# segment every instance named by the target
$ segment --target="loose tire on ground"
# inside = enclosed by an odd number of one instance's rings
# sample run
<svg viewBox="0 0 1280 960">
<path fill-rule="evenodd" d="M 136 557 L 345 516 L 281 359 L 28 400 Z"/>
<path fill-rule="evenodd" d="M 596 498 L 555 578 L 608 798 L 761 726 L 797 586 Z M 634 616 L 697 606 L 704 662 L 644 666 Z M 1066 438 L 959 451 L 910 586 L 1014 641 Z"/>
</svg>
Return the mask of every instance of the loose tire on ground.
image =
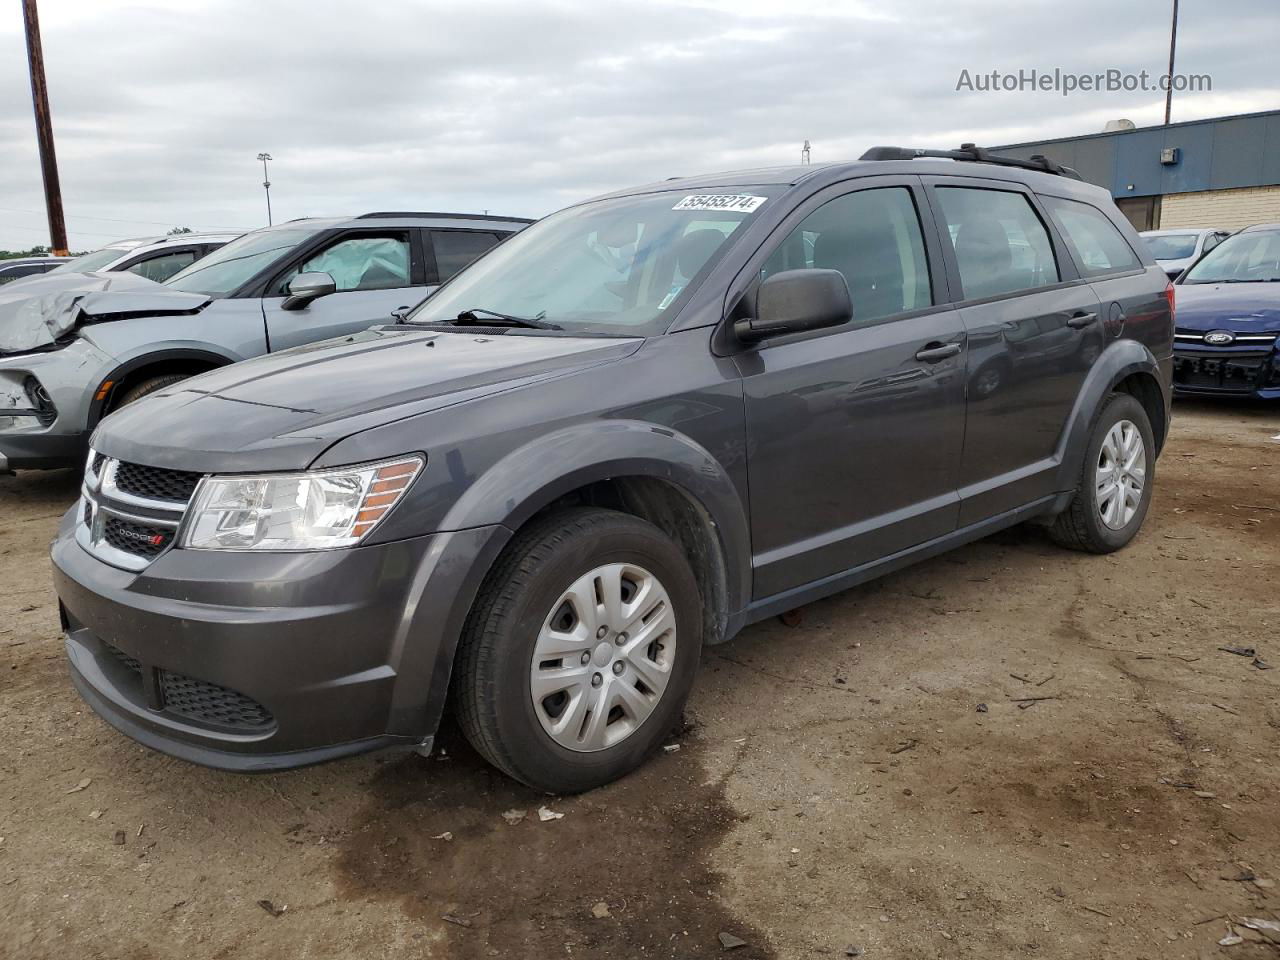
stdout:
<svg viewBox="0 0 1280 960">
<path fill-rule="evenodd" d="M 1107 398 L 1095 420 L 1077 480 L 1075 495 L 1069 508 L 1057 517 L 1049 529 L 1051 540 L 1066 548 L 1101 554 L 1113 552 L 1127 545 L 1140 529 L 1150 504 L 1155 476 L 1155 445 L 1151 425 L 1145 409 L 1137 399 L 1128 394 L 1118 393 Z M 1139 434 L 1144 453 L 1144 467 L 1141 493 L 1130 517 L 1117 527 L 1106 523 L 1100 506 L 1099 479 L 1110 456 L 1103 451 L 1114 428 L 1126 422 L 1132 424 Z"/>
<path fill-rule="evenodd" d="M 700 658 L 702 619 L 700 593 L 687 557 L 658 527 L 624 512 L 572 507 L 534 522 L 515 536 L 486 580 L 465 626 L 454 667 L 452 687 L 455 712 L 462 730 L 478 752 L 502 771 L 534 788 L 564 794 L 585 791 L 617 779 L 643 764 L 680 721 Z M 565 725 L 571 732 L 549 730 L 561 717 L 551 715 L 562 693 L 535 702 L 545 672 L 554 682 L 577 683 L 563 701 L 581 710 L 575 696 L 584 689 L 578 681 L 558 681 L 558 670 L 576 676 L 580 669 L 601 673 L 602 694 L 611 691 L 621 704 L 598 715 L 606 717 L 615 741 L 587 737 L 578 745 L 571 739 L 577 714 L 562 706 Z M 635 640 L 644 640 L 642 655 L 617 624 L 602 622 L 608 609 L 636 611 L 659 596 L 670 603 L 649 611 L 649 621 L 636 619 Z M 618 600 L 609 598 L 579 616 L 576 605 L 599 595 L 601 570 L 619 572 Z M 644 677 L 665 655 L 659 695 L 650 699 Z M 561 636 L 592 638 L 580 648 L 548 652 Z M 566 594 L 584 582 L 595 585 L 592 593 Z M 633 723 L 633 702 L 650 712 Z"/>
</svg>

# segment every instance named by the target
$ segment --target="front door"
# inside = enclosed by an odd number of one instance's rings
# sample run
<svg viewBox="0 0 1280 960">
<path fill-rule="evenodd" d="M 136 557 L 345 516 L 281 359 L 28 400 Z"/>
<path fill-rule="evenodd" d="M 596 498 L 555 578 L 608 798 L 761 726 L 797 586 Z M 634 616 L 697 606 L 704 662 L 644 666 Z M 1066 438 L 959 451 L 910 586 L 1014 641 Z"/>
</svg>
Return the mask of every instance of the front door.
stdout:
<svg viewBox="0 0 1280 960">
<path fill-rule="evenodd" d="M 944 299 L 932 278 L 920 213 L 926 209 L 915 178 L 878 178 L 884 186 L 869 186 L 828 199 L 788 230 L 762 266 L 761 277 L 784 270 L 811 267 L 840 270 L 849 285 L 855 316 L 849 324 L 821 333 L 763 344 L 737 356 L 745 393 L 755 599 L 768 597 L 838 573 L 949 533 L 956 528 L 958 467 L 964 432 L 965 329 L 957 310 L 937 304 Z"/>
<path fill-rule="evenodd" d="M 1055 492 L 1057 446 L 1085 376 L 1103 347 L 1099 300 L 1086 281 L 1080 279 L 1060 239 L 1055 239 L 1031 194 L 1014 184 L 937 177 L 932 186 L 950 271 L 963 299 L 960 310 L 969 341 L 968 385 L 969 405 L 960 481 L 962 526 L 1012 510 Z"/>
<path fill-rule="evenodd" d="M 370 231 L 344 234 L 302 263 L 296 264 L 273 280 L 262 304 L 270 350 L 276 351 L 307 343 L 358 332 L 376 324 L 393 322 L 392 312 L 402 306 L 412 306 L 425 297 L 425 277 L 414 262 L 410 230 Z M 283 310 L 288 284 L 296 274 L 310 272 L 329 273 L 335 280 L 336 292 L 295 310 Z"/>
</svg>

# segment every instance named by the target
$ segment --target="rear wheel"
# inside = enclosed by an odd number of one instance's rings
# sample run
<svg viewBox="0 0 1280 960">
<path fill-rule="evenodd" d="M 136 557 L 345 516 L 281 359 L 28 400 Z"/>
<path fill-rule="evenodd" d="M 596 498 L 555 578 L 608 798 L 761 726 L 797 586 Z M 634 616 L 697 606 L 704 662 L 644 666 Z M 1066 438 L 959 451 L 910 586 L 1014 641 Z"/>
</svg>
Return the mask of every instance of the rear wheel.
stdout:
<svg viewBox="0 0 1280 960">
<path fill-rule="evenodd" d="M 125 391 L 117 402 L 112 405 L 112 409 L 117 409 L 169 386 L 187 379 L 191 375 L 183 374 L 172 374 L 154 377 L 139 382 Z"/>
<path fill-rule="evenodd" d="M 560 793 L 580 792 L 607 783 L 633 770 L 655 751 L 679 721 L 694 678 L 701 646 L 701 606 L 696 581 L 685 555 L 661 530 L 638 518 L 613 511 L 583 508 L 556 513 L 522 531 L 507 549 L 487 581 L 468 620 L 455 665 L 453 687 L 460 725 L 474 747 L 500 770 L 537 789 Z"/>
<path fill-rule="evenodd" d="M 1131 541 L 1141 527 L 1151 501 L 1155 463 L 1155 446 L 1149 419 L 1142 404 L 1129 394 L 1114 394 L 1104 404 L 1094 424 L 1071 506 L 1058 517 L 1050 528 L 1050 536 L 1061 546 L 1096 553 L 1108 553 L 1121 548 Z"/>
</svg>

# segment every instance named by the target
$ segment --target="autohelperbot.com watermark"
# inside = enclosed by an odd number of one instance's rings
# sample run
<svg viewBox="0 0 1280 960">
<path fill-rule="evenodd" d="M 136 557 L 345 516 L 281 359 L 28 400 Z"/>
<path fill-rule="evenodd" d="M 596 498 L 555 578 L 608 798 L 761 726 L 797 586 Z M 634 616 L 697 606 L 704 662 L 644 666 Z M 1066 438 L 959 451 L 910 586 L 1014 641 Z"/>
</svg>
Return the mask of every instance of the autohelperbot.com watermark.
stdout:
<svg viewBox="0 0 1280 960">
<path fill-rule="evenodd" d="M 1212 77 L 1208 74 L 1153 74 L 1144 70 L 1135 73 L 1114 69 L 1091 73 L 1077 73 L 1056 68 L 1049 70 L 1022 68 L 1015 71 L 972 71 L 962 68 L 956 83 L 955 91 L 989 93 L 1040 92 L 1057 93 L 1065 97 L 1078 92 L 1166 92 L 1171 89 L 1177 92 L 1212 92 Z"/>
</svg>

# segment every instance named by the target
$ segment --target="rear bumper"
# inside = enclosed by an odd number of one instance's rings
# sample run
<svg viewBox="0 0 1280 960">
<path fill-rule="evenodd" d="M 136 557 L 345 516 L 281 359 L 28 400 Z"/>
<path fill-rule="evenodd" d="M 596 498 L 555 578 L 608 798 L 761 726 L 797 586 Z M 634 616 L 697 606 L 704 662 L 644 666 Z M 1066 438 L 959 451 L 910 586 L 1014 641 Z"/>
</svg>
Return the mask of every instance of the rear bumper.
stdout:
<svg viewBox="0 0 1280 960">
<path fill-rule="evenodd" d="M 457 633 L 474 590 L 470 580 L 477 561 L 506 540 L 502 528 L 486 528 L 353 549 L 303 554 L 254 554 L 169 549 L 139 574 L 117 569 L 88 554 L 74 539 L 73 510 L 64 521 L 51 551 L 72 680 L 89 706 L 118 730 L 152 748 L 203 765 L 235 771 L 258 771 L 300 766 L 375 749 L 429 745 L 442 710 Z"/>
</svg>

